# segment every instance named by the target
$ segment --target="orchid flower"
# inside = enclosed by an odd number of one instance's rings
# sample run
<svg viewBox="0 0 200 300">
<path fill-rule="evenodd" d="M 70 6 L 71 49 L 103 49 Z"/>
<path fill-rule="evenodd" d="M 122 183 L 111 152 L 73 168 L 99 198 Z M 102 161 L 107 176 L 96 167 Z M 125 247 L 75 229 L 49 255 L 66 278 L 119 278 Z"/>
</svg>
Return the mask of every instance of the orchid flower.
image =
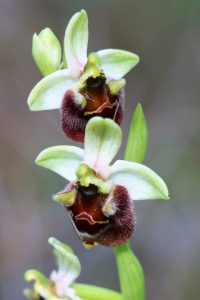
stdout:
<svg viewBox="0 0 200 300">
<path fill-rule="evenodd" d="M 114 164 L 109 165 L 120 148 L 122 136 L 121 129 L 114 121 L 100 117 L 95 117 L 88 122 L 86 128 L 85 137 L 84 150 L 73 146 L 59 146 L 51 147 L 42 151 L 38 156 L 36 160 L 37 164 L 53 171 L 64 177 L 69 182 L 65 189 L 52 197 L 61 203 L 66 207 L 76 231 L 84 245 L 88 248 L 98 244 L 114 247 L 127 241 L 134 232 L 135 226 L 134 201 L 138 200 L 153 199 L 168 199 L 168 190 L 166 185 L 160 177 L 149 168 L 141 164 L 121 160 L 117 160 Z"/>
<path fill-rule="evenodd" d="M 54 249 L 54 253 L 56 258 L 58 270 L 54 270 L 50 275 L 49 279 L 42 274 L 38 271 L 34 270 L 28 270 L 25 274 L 25 279 L 28 281 L 35 281 L 34 285 L 33 290 L 25 290 L 25 295 L 30 299 L 35 300 L 39 300 L 43 299 L 48 300 L 57 300 L 61 299 L 66 300 L 82 300 L 76 295 L 76 291 L 71 286 L 75 279 L 79 276 L 81 268 L 79 260 L 70 247 L 60 242 L 54 238 L 50 238 L 49 241 L 50 245 L 52 245 Z"/>
<path fill-rule="evenodd" d="M 92 117 L 97 116 L 113 119 L 116 123 L 120 125 L 123 113 L 124 91 L 125 81 L 123 78 L 139 61 L 139 57 L 131 52 L 115 49 L 108 49 L 90 53 L 87 58 L 88 33 L 88 23 L 87 14 L 83 9 L 72 17 L 66 29 L 64 40 L 64 64 L 61 60 L 61 50 L 59 42 L 53 33 L 49 28 L 44 29 L 39 35 L 34 34 L 32 52 L 37 65 L 45 76 L 32 90 L 28 98 L 28 104 L 30 109 L 34 111 L 57 109 L 61 110 L 62 127 L 66 136 L 76 141 L 83 142 L 84 138 L 86 124 Z M 64 65 L 65 69 L 60 70 Z"/>
</svg>

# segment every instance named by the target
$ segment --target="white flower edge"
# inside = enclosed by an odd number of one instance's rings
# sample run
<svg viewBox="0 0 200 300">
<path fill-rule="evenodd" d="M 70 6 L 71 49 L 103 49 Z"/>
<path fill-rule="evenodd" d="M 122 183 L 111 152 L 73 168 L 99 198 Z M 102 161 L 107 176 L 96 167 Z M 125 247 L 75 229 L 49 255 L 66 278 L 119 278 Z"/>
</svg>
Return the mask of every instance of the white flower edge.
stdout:
<svg viewBox="0 0 200 300">
<path fill-rule="evenodd" d="M 168 190 L 166 185 L 164 181 L 153 171 L 149 168 L 141 164 L 126 161 L 118 160 L 111 167 L 111 174 L 110 178 L 115 184 L 120 185 L 126 187 L 132 200 L 153 200 L 160 199 L 167 200 L 169 199 Z"/>
<path fill-rule="evenodd" d="M 72 77 L 70 72 L 67 70 L 59 70 L 45 77 L 36 84 L 35 86 L 32 90 L 28 98 L 28 105 L 31 111 L 36 111 L 56 109 L 57 109 L 61 108 L 61 104 L 65 93 L 68 89 L 72 88 L 75 82 L 75 81 Z"/>
<path fill-rule="evenodd" d="M 36 164 L 51 170 L 60 175 L 69 181 L 74 181 L 76 178 L 76 173 L 75 175 L 76 170 L 80 164 L 84 159 L 84 153 L 83 149 L 73 146 L 64 146 L 60 145 L 62 146 L 56 146 L 48 148 L 44 150 L 37 156 L 36 161 L 35 159 Z"/>
</svg>

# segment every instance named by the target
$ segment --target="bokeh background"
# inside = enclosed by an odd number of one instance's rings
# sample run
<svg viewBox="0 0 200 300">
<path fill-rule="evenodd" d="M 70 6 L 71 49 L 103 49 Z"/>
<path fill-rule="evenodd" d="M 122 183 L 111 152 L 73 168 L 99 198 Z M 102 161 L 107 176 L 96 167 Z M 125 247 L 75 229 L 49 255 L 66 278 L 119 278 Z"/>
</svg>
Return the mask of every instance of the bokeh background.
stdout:
<svg viewBox="0 0 200 300">
<path fill-rule="evenodd" d="M 0 0 L 0 190 L 0 300 L 23 299 L 22 290 L 26 285 L 23 279 L 23 273 L 28 268 L 37 268 L 48 275 L 54 266 L 50 247 L 47 243 L 48 236 L 54 236 L 70 245 L 80 257 L 82 270 L 79 280 L 86 283 L 95 284 L 111 288 L 119 288 L 114 256 L 112 250 L 100 246 L 91 251 L 86 251 L 81 245 L 63 208 L 51 200 L 51 195 L 62 189 L 66 182 L 58 176 L 34 165 L 34 159 L 41 150 L 49 146 L 69 143 L 60 130 L 59 111 L 30 112 L 26 103 L 27 96 L 34 85 L 41 77 L 35 66 L 31 56 L 31 40 L 34 32 L 38 32 L 46 26 L 51 27 L 62 42 L 65 28 L 70 17 L 81 8 L 85 8 L 89 14 L 90 30 L 89 51 L 107 48 L 119 48 L 132 51 L 140 55 L 141 63 L 127 76 L 126 99 L 126 114 L 123 123 L 124 140 L 125 144 L 133 111 L 138 101 L 142 102 L 148 122 L 150 137 L 146 164 L 159 173 L 166 181 L 169 187 L 171 198 L 169 202 L 150 201 L 136 203 L 137 223 L 137 230 L 132 241 L 133 249 L 143 265 L 146 277 L 147 300 L 198 300 L 200 296 L 200 201 L 199 197 L 200 187 L 200 157 L 200 1 L 172 0 L 144 0 L 140 1 L 116 0 L 105 1 L 73 0 Z"/>
</svg>

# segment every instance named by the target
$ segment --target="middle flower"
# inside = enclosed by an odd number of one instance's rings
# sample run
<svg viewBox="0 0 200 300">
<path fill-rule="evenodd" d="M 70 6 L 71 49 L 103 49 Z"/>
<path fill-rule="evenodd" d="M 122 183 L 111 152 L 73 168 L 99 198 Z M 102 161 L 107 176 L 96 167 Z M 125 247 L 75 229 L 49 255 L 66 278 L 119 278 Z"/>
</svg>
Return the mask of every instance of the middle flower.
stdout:
<svg viewBox="0 0 200 300">
<path fill-rule="evenodd" d="M 54 196 L 54 199 L 64 205 L 68 211 L 73 224 L 83 244 L 88 248 L 97 244 L 113 247 L 126 242 L 130 238 L 134 231 L 135 227 L 134 209 L 133 200 L 154 199 L 168 199 L 168 191 L 164 182 L 157 174 L 147 167 L 141 164 L 120 160 L 116 161 L 111 167 L 110 164 L 120 147 L 122 135 L 120 127 L 112 120 L 99 117 L 94 117 L 88 123 L 86 127 L 85 138 L 85 147 L 84 151 L 78 147 L 70 146 L 58 146 L 49 148 L 41 152 L 36 160 L 37 164 L 52 170 L 64 177 L 70 182 L 65 189 Z"/>
</svg>

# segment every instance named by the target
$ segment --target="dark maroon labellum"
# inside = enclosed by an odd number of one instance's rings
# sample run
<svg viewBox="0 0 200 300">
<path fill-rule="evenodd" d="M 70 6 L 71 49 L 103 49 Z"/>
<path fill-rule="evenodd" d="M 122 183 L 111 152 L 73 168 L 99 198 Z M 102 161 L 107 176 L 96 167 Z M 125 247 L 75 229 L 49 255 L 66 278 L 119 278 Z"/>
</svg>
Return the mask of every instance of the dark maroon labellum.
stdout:
<svg viewBox="0 0 200 300">
<path fill-rule="evenodd" d="M 69 184 L 65 191 L 68 192 L 76 188 L 77 192 L 75 202 L 73 206 L 67 208 L 68 212 L 70 213 L 71 219 L 82 242 L 90 245 L 94 245 L 97 243 L 105 246 L 114 247 L 123 243 L 129 240 L 134 231 L 135 223 L 133 205 L 126 188 L 122 186 L 116 186 L 114 189 L 112 201 L 116 209 L 116 213 L 109 217 L 105 216 L 102 210 L 108 196 L 108 195 L 100 193 L 95 185 L 91 184 L 87 187 L 83 187 L 78 184 Z"/>
<path fill-rule="evenodd" d="M 85 128 L 87 123 L 92 117 L 97 116 L 113 119 L 116 123 L 120 125 L 122 120 L 123 114 L 124 88 L 122 88 L 117 95 L 111 95 L 107 84 L 104 76 L 100 76 L 95 79 L 91 77 L 87 79 L 86 83 L 84 88 L 79 91 L 84 97 L 86 101 L 86 105 L 84 109 L 79 105 L 76 104 L 75 99 L 75 93 L 71 90 L 67 91 L 64 96 L 62 103 L 61 114 L 62 122 L 62 126 L 63 130 L 67 137 L 79 142 L 83 142 L 84 138 Z"/>
</svg>

